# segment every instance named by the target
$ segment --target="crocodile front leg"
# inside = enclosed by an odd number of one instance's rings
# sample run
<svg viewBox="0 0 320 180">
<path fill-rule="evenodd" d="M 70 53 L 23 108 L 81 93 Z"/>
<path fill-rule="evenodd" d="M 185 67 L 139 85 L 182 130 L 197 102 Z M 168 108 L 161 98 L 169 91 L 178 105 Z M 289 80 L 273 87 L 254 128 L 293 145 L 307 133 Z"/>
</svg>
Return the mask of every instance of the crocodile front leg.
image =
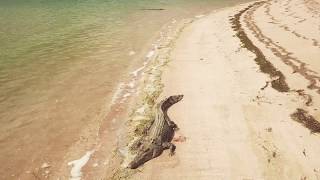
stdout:
<svg viewBox="0 0 320 180">
<path fill-rule="evenodd" d="M 169 142 L 164 142 L 162 145 L 163 149 L 169 149 L 170 151 L 169 156 L 173 156 L 175 152 L 176 147 L 173 143 Z"/>
<path fill-rule="evenodd" d="M 172 121 L 169 119 L 168 118 L 167 122 L 170 128 L 175 129 L 173 130 L 178 130 L 178 128 L 177 124 L 176 124 Z"/>
</svg>

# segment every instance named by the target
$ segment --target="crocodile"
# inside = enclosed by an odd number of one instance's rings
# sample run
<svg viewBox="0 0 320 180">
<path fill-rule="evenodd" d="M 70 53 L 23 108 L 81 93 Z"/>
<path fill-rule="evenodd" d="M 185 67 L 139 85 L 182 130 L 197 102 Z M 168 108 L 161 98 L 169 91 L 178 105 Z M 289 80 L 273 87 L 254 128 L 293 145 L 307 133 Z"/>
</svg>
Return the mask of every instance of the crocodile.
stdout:
<svg viewBox="0 0 320 180">
<path fill-rule="evenodd" d="M 145 136 L 140 139 L 131 146 L 131 150 L 137 152 L 133 160 L 129 163 L 128 168 L 135 169 L 146 162 L 161 155 L 164 150 L 170 149 L 169 155 L 172 156 L 176 148 L 177 147 L 173 144 L 171 142 L 173 138 L 175 130 L 179 127 L 172 121 L 170 119 L 167 113 L 168 109 L 174 104 L 178 102 L 183 99 L 183 95 L 175 95 L 167 98 L 163 100 L 157 104 L 155 114 L 155 118 L 153 122 L 147 131 Z"/>
</svg>

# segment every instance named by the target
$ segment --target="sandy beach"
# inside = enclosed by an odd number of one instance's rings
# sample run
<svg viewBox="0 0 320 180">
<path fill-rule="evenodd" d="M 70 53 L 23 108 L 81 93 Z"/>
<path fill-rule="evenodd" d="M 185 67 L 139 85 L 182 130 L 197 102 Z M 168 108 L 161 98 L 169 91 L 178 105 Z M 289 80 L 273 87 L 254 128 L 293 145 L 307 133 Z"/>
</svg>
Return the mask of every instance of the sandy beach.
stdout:
<svg viewBox="0 0 320 180">
<path fill-rule="evenodd" d="M 72 180 L 87 179 L 132 179 L 137 180 L 188 179 L 192 180 L 233 179 L 249 180 L 254 179 L 282 179 L 320 180 L 320 24 L 320 0 L 265 0 L 250 2 L 215 10 L 206 14 L 200 14 L 192 18 L 171 19 L 152 39 L 149 46 L 142 49 L 128 69 L 135 69 L 118 80 L 109 78 L 117 87 L 113 89 L 104 89 L 93 98 L 89 96 L 80 101 L 69 101 L 75 104 L 98 103 L 104 104 L 98 109 L 89 106 L 85 111 L 72 111 L 76 117 L 64 116 L 68 126 L 61 122 L 51 131 L 59 134 L 56 138 L 45 130 L 51 127 L 43 122 L 43 127 L 22 131 L 3 141 L 3 152 L 10 155 L 0 158 L 8 166 L 2 169 L 0 179 L 68 179 Z M 168 112 L 170 119 L 176 123 L 179 129 L 175 132 L 172 142 L 176 147 L 174 155 L 169 157 L 169 151 L 165 150 L 160 156 L 149 161 L 133 170 L 127 168 L 134 156 L 130 149 L 136 140 L 146 135 L 154 119 L 155 107 L 163 98 L 178 94 L 184 95 L 183 100 L 170 108 Z M 42 106 L 49 112 L 60 115 L 68 109 L 64 106 L 58 106 L 59 100 L 54 100 L 52 109 Z M 97 81 L 100 74 L 90 77 L 86 82 Z M 81 89 L 81 85 L 74 87 L 66 81 L 67 87 Z M 131 50 L 128 55 L 134 59 L 135 51 Z M 78 118 L 82 120 L 81 126 L 76 124 Z M 17 146 L 5 144 L 8 140 Z M 76 95 L 65 98 L 78 99 Z M 32 133 L 40 128 L 42 133 Z M 66 127 L 72 127 L 73 131 L 67 131 Z M 106 92 L 108 96 L 101 98 Z M 15 137 L 22 137 L 15 141 Z M 28 143 L 34 141 L 39 144 Z"/>
<path fill-rule="evenodd" d="M 320 60 L 320 0 L 272 0 L 270 1 L 259 1 L 219 10 L 196 20 L 185 28 L 173 47 L 170 57 L 170 61 L 162 76 L 164 87 L 163 92 L 159 99 L 176 94 L 184 94 L 184 99 L 169 110 L 169 116 L 179 127 L 172 142 L 177 146 L 175 155 L 169 158 L 167 150 L 161 156 L 146 163 L 133 175 L 131 179 L 320 179 L 320 135 L 320 115 L 319 111 L 320 95 Z"/>
</svg>

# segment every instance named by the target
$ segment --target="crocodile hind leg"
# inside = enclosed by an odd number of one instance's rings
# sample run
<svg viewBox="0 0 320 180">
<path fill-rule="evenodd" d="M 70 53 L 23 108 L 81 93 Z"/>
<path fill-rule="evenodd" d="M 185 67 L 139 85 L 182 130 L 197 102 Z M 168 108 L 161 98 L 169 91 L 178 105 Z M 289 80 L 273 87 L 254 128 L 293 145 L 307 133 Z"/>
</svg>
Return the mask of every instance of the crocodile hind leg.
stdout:
<svg viewBox="0 0 320 180">
<path fill-rule="evenodd" d="M 162 144 L 163 149 L 169 149 L 170 151 L 169 155 L 172 156 L 174 155 L 176 147 L 173 143 L 167 142 L 166 142 Z"/>
</svg>

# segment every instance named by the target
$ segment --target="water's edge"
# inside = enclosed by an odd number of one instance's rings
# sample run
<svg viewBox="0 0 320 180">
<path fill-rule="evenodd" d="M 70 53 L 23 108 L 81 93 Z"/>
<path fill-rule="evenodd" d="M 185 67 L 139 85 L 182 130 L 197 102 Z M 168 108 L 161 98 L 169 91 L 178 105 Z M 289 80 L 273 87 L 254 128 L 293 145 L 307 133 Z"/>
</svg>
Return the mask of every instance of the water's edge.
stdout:
<svg viewBox="0 0 320 180">
<path fill-rule="evenodd" d="M 138 92 L 136 95 L 133 106 L 130 106 L 131 112 L 126 123 L 126 130 L 122 132 L 123 134 L 121 141 L 123 141 L 117 148 L 117 157 L 121 159 L 121 165 L 113 172 L 112 179 L 121 179 L 130 177 L 133 174 L 137 172 L 137 170 L 131 170 L 127 168 L 128 164 L 132 161 L 136 154 L 130 150 L 130 147 L 135 141 L 143 136 L 143 131 L 152 123 L 154 116 L 154 107 L 158 101 L 158 98 L 162 92 L 163 88 L 163 84 L 161 78 L 163 72 L 170 60 L 170 55 L 174 45 L 181 32 L 196 19 L 204 17 L 206 15 L 200 15 L 194 18 L 184 19 L 178 22 L 174 20 L 168 25 L 167 25 L 165 30 L 161 31 L 159 39 L 154 44 L 154 49 L 148 53 L 152 53 L 153 57 L 150 63 L 142 70 L 142 76 L 139 81 L 141 82 L 138 88 Z"/>
</svg>

